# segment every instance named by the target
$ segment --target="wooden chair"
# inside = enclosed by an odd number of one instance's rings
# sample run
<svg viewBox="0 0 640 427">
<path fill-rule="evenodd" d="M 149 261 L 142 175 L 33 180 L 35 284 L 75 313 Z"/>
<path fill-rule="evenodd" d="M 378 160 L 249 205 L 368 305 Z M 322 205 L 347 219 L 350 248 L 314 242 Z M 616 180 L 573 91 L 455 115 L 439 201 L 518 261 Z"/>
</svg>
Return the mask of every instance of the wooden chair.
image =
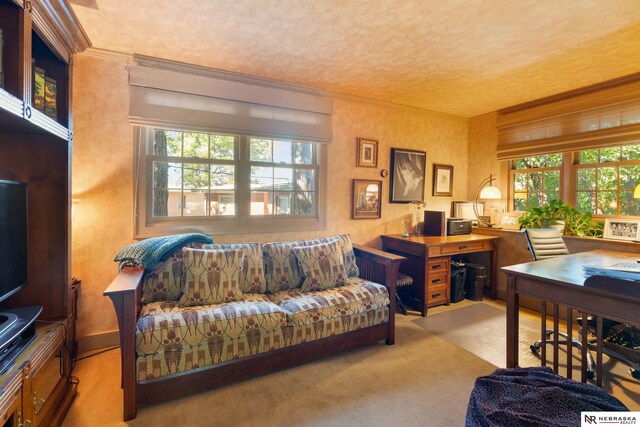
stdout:
<svg viewBox="0 0 640 427">
<path fill-rule="evenodd" d="M 405 286 L 409 286 L 413 284 L 413 279 L 412 277 L 402 273 L 398 273 L 398 276 L 396 286 L 396 307 L 402 314 L 407 315 L 407 310 L 405 306 L 400 298 L 397 290 L 401 287 Z"/>
</svg>

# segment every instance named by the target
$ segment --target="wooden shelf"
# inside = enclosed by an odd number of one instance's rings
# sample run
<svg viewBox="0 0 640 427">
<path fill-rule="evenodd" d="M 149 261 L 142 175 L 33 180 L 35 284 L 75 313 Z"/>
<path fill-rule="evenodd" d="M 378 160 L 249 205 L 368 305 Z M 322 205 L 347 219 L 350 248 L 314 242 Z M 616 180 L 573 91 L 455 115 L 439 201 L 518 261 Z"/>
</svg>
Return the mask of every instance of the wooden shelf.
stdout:
<svg viewBox="0 0 640 427">
<path fill-rule="evenodd" d="M 4 87 L 0 88 L 0 109 L 9 112 L 18 118 L 13 121 L 2 121 L 3 126 L 2 131 L 8 133 L 43 133 L 67 140 L 73 136 L 70 131 L 71 117 L 71 69 L 73 55 L 89 47 L 90 42 L 77 22 L 71 9 L 65 0 L 34 0 L 27 2 L 16 0 L 0 0 L 0 27 L 3 31 L 5 40 L 3 58 Z M 57 89 L 56 96 L 56 112 L 55 117 L 48 116 L 34 107 L 34 67 L 44 70 L 45 76 L 54 80 Z M 31 125 L 34 129 L 28 130 Z"/>
<path fill-rule="evenodd" d="M 44 307 L 40 319 L 65 322 L 52 324 L 39 330 L 39 335 L 14 362 L 14 367 L 0 378 L 0 425 L 30 425 L 34 427 L 60 424 L 75 394 L 75 385 L 68 381 L 72 368 L 72 353 L 64 350 L 74 348 L 75 336 L 76 290 L 72 289 L 71 271 L 71 152 L 72 102 L 71 95 L 73 56 L 91 45 L 66 0 L 0 0 L 0 28 L 4 34 L 3 67 L 4 85 L 0 89 L 0 179 L 13 180 L 28 184 L 29 268 L 29 283 L 2 303 L 2 308 L 38 305 Z M 34 67 L 41 68 L 56 84 L 56 112 L 50 116 L 35 108 L 33 100 Z"/>
</svg>

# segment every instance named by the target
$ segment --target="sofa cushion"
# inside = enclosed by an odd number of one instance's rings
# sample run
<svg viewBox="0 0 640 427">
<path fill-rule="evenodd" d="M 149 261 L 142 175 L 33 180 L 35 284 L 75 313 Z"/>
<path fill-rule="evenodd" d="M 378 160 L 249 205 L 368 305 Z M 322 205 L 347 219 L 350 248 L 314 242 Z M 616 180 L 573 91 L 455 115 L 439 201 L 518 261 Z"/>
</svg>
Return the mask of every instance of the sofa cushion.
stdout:
<svg viewBox="0 0 640 427">
<path fill-rule="evenodd" d="M 300 325 L 332 319 L 338 317 L 360 314 L 378 309 L 386 306 L 390 303 L 388 291 L 385 286 L 359 278 L 350 278 L 347 285 L 319 291 L 303 292 L 296 290 L 282 291 L 269 296 L 270 300 L 285 311 L 290 322 L 295 325 Z"/>
<path fill-rule="evenodd" d="M 162 336 L 167 336 L 166 345 L 147 347 L 147 343 L 156 343 L 158 339 L 154 335 L 138 333 L 138 354 L 136 359 L 137 379 L 141 381 L 209 366 L 245 357 L 275 350 L 388 322 L 389 316 L 389 308 L 385 306 L 370 311 L 299 325 L 286 323 L 284 312 L 280 311 L 282 327 L 271 330 L 268 326 L 269 322 L 260 323 L 260 318 L 242 322 L 244 332 L 239 335 L 226 333 L 222 322 L 217 321 L 204 327 L 206 332 L 198 344 L 190 344 L 199 340 L 191 337 L 191 333 L 183 328 L 173 326 L 173 317 L 163 321 L 166 326 Z M 157 304 L 163 306 L 157 314 L 180 310 L 183 314 L 175 314 L 176 325 L 184 324 L 181 318 L 193 318 L 192 310 L 205 311 L 214 306 L 188 307 L 179 307 L 176 302 Z M 268 298 L 263 294 L 245 294 L 245 300 L 226 304 L 230 306 L 248 302 L 249 298 Z M 145 353 L 144 349 L 157 347 L 158 351 Z M 143 309 L 144 316 L 151 311 L 153 306 Z M 191 322 L 195 325 L 190 327 L 192 331 L 200 327 L 196 326 L 197 322 Z M 181 339 L 185 333 L 188 339 Z M 275 314 L 265 315 L 271 317 Z"/>
<path fill-rule="evenodd" d="M 211 340 L 230 338 L 236 339 L 248 334 L 247 340 L 251 343 L 256 331 L 271 332 L 287 326 L 286 315 L 282 309 L 272 302 L 263 294 L 245 294 L 242 300 L 220 304 L 190 307 L 180 306 L 178 302 L 157 302 L 143 305 L 137 322 L 136 341 L 136 350 L 138 355 L 144 355 L 177 351 L 183 346 L 197 346 Z"/>
<path fill-rule="evenodd" d="M 265 266 L 265 276 L 268 292 L 273 293 L 298 288 L 302 285 L 303 278 L 298 269 L 295 256 L 292 251 L 293 247 L 304 246 L 309 246 L 339 240 L 343 242 L 344 263 L 349 277 L 357 277 L 359 273 L 351 240 L 349 234 L 343 234 L 337 236 L 322 238 L 292 241 L 293 242 L 281 242 L 267 243 L 262 246 L 263 250 Z"/>
<path fill-rule="evenodd" d="M 244 261 L 244 251 L 240 249 L 218 250 L 207 250 L 184 248 L 183 253 L 183 263 L 184 275 L 183 294 L 179 303 L 184 306 L 192 306 L 223 303 L 237 300 L 243 297 L 239 286 L 241 269 Z"/>
<path fill-rule="evenodd" d="M 240 249 L 244 251 L 245 255 L 242 271 L 240 274 L 240 288 L 242 292 L 255 293 L 266 293 L 266 283 L 264 273 L 264 263 L 261 243 L 230 243 L 228 244 L 208 244 L 202 245 L 202 249 L 216 250 Z"/>
<path fill-rule="evenodd" d="M 301 287 L 301 292 L 315 291 L 333 288 L 347 283 L 347 274 L 344 263 L 344 259 L 342 245 L 341 241 L 335 240 L 330 242 L 307 246 L 294 247 L 292 250 L 295 255 L 300 274 L 304 277 Z"/>
<path fill-rule="evenodd" d="M 182 247 L 169 256 L 167 259 L 158 263 L 155 268 L 146 274 L 144 279 L 142 291 L 142 304 L 158 301 L 175 301 L 179 300 L 182 294 L 182 276 L 183 278 Z M 199 241 L 186 244 L 185 247 L 199 249 L 202 245 Z"/>
</svg>

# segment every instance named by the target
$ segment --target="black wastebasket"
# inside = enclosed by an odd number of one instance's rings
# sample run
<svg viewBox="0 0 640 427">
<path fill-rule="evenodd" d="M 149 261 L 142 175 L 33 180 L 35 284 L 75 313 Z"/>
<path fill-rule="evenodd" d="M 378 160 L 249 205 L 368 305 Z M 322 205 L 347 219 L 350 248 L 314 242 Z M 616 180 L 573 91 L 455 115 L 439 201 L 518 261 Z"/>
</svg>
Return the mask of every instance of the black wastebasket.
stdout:
<svg viewBox="0 0 640 427">
<path fill-rule="evenodd" d="M 487 279 L 485 266 L 480 264 L 464 263 L 467 270 L 466 274 L 465 289 L 465 297 L 470 300 L 479 301 L 483 301 L 483 290 Z"/>
<path fill-rule="evenodd" d="M 451 264 L 450 296 L 450 303 L 456 303 L 462 301 L 465 297 L 465 285 L 466 271 L 465 264 L 460 262 L 453 261 Z"/>
</svg>

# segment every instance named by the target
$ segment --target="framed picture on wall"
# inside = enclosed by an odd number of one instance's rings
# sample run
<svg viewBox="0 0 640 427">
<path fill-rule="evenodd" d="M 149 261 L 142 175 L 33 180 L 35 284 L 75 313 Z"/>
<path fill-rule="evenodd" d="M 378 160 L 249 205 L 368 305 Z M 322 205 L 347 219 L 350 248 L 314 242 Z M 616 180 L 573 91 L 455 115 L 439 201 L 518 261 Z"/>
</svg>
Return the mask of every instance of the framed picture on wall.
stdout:
<svg viewBox="0 0 640 427">
<path fill-rule="evenodd" d="M 390 203 L 409 203 L 413 201 L 417 201 L 424 202 L 424 198 L 426 158 L 426 152 L 422 151 L 395 148 L 391 148 L 391 160 Z"/>
<path fill-rule="evenodd" d="M 357 167 L 361 167 L 376 168 L 378 163 L 378 141 L 376 140 L 364 138 L 357 138 Z"/>
<path fill-rule="evenodd" d="M 436 164 L 434 162 L 433 169 L 433 185 L 432 196 L 452 196 L 453 184 L 453 176 L 454 168 L 452 165 Z"/>
<path fill-rule="evenodd" d="M 352 219 L 376 219 L 381 218 L 381 207 L 382 181 L 374 180 L 361 180 L 353 179 L 352 198 Z"/>
</svg>

